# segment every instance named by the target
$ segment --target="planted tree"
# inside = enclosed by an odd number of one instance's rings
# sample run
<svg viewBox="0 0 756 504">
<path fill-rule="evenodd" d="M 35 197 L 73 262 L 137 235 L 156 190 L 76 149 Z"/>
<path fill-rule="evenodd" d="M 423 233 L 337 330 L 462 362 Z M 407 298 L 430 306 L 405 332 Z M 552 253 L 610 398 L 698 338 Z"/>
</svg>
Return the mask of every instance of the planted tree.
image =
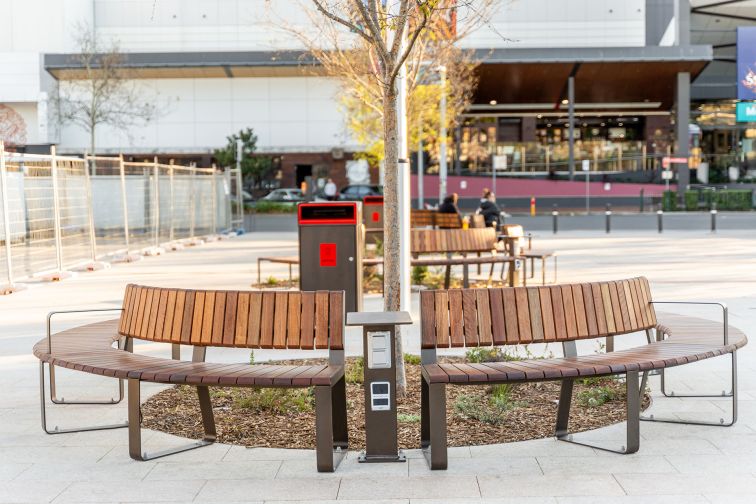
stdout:
<svg viewBox="0 0 756 504">
<path fill-rule="evenodd" d="M 398 191 L 399 138 L 397 108 L 397 79 L 405 64 L 410 98 L 410 114 L 419 115 L 421 110 L 430 111 L 427 122 L 409 121 L 408 128 L 414 136 L 435 134 L 436 128 L 431 126 L 433 103 L 443 90 L 431 91 L 429 77 L 443 60 L 452 69 L 459 68 L 461 75 L 470 76 L 472 72 L 462 57 L 458 68 L 451 56 L 462 54 L 454 47 L 457 11 L 462 6 L 474 16 L 482 17 L 481 8 L 490 2 L 465 2 L 458 0 L 397 0 L 385 2 L 374 0 L 311 0 L 318 15 L 316 25 L 318 38 L 308 45 L 330 74 L 338 76 L 350 91 L 345 99 L 351 129 L 364 139 L 376 158 L 382 158 L 384 165 L 384 310 L 397 312 L 400 308 L 400 265 Z M 406 388 L 401 337 L 397 337 L 396 354 L 398 394 L 403 395 Z M 460 101 L 464 103 L 464 93 L 460 93 Z M 445 28 L 448 34 L 440 36 Z"/>
<path fill-rule="evenodd" d="M 250 179 L 255 187 L 271 168 L 272 164 L 271 158 L 267 156 L 260 156 L 256 155 L 258 138 L 254 133 L 252 128 L 247 128 L 241 130 L 237 133 L 227 137 L 227 144 L 224 148 L 215 150 L 213 154 L 215 158 L 221 166 L 226 167 L 234 166 L 237 160 L 237 148 L 238 142 L 240 139 L 242 148 L 240 165 L 243 178 Z"/>
<path fill-rule="evenodd" d="M 60 120 L 77 125 L 88 133 L 90 141 L 89 151 L 93 156 L 96 152 L 96 135 L 98 126 L 107 125 L 128 135 L 132 127 L 143 125 L 154 119 L 159 113 L 154 97 L 147 96 L 144 90 L 133 77 L 127 66 L 127 55 L 121 52 L 117 42 L 104 43 L 99 40 L 94 30 L 87 26 L 76 26 L 76 31 L 80 34 L 77 40 L 78 52 L 69 56 L 69 61 L 75 68 L 68 79 L 59 83 L 57 94 L 53 99 L 53 104 Z"/>
</svg>

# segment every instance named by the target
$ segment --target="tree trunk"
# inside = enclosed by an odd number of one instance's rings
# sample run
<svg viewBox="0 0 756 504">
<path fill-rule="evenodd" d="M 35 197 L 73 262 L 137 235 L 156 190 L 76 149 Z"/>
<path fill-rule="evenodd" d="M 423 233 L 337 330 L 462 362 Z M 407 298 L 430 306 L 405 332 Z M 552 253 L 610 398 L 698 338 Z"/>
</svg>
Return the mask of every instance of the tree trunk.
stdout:
<svg viewBox="0 0 756 504">
<path fill-rule="evenodd" d="M 96 133 L 95 129 L 97 124 L 90 123 L 90 150 L 89 155 L 95 157 L 95 147 Z M 92 169 L 91 174 L 92 176 L 96 175 L 96 161 L 92 159 Z"/>
<path fill-rule="evenodd" d="M 384 152 L 384 305 L 384 311 L 400 311 L 400 243 L 398 203 L 398 153 L 397 96 L 394 84 L 384 88 L 383 100 Z M 397 328 L 396 336 L 395 353 L 397 388 L 397 397 L 404 397 L 406 393 L 406 379 L 403 355 L 403 347 L 401 333 L 401 329 Z"/>
</svg>

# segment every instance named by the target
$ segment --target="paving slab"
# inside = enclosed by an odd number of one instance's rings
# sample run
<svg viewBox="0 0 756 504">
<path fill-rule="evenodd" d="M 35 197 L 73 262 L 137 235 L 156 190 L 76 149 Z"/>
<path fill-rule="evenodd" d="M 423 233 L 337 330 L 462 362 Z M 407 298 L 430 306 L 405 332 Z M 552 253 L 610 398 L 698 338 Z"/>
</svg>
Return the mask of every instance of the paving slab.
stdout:
<svg viewBox="0 0 756 504">
<path fill-rule="evenodd" d="M 57 283 L 32 282 L 27 290 L 0 299 L 0 386 L 5 393 L 0 408 L 0 502 L 265 502 L 435 504 L 495 503 L 500 504 L 608 504 L 735 503 L 756 502 L 756 348 L 752 342 L 738 356 L 740 405 L 738 424 L 728 428 L 642 422 L 639 454 L 622 456 L 548 439 L 481 446 L 449 448 L 449 470 L 429 472 L 420 449 L 405 450 L 409 460 L 404 464 L 360 465 L 351 451 L 336 474 L 317 474 L 314 450 L 249 448 L 218 444 L 145 464 L 129 459 L 127 431 L 119 430 L 48 436 L 40 430 L 38 365 L 30 347 L 44 335 L 46 313 L 53 309 L 119 306 L 126 283 L 132 282 L 169 287 L 247 289 L 256 278 L 256 256 L 296 252 L 296 233 L 253 233 L 87 274 Z M 722 300 L 730 306 L 730 322 L 744 330 L 753 341 L 756 336 L 756 236 L 751 232 L 727 232 L 712 235 L 695 231 L 657 234 L 571 232 L 535 237 L 539 247 L 560 250 L 560 281 L 575 282 L 646 275 L 657 300 Z M 720 391 L 729 387 L 728 360 L 714 359 L 672 370 L 668 375 L 669 388 L 679 392 Z M 688 399 L 661 397 L 658 376 L 649 381 L 654 401 L 654 413 L 710 419 L 729 414 L 729 401 L 720 398 Z M 52 406 L 48 401 L 49 422 L 65 426 L 123 421 L 127 415 L 125 406 Z M 111 397 L 118 391 L 116 381 L 59 369 L 59 389 L 66 398 Z M 181 438 L 143 429 L 143 447 L 148 451 L 184 444 Z M 623 423 L 587 434 L 596 442 L 622 444 L 625 427 Z M 211 349 L 208 359 L 219 362 L 245 362 L 250 358 L 247 350 Z M 256 360 L 321 355 L 325 352 L 254 351 Z M 417 324 L 402 332 L 406 351 L 419 353 L 419 328 Z M 360 329 L 348 329 L 345 339 L 347 355 L 361 354 Z M 82 315 L 61 316 L 54 324 L 63 329 L 102 318 Z M 168 358 L 169 345 L 138 343 L 136 352 Z M 676 306 L 675 311 L 718 319 L 718 311 Z M 365 295 L 365 310 L 381 310 L 381 296 Z M 643 343 L 642 335 L 617 339 L 618 349 Z M 530 345 L 530 352 L 562 354 L 558 346 Z M 267 265 L 266 275 L 288 276 L 286 266 Z M 144 384 L 142 394 L 146 398 L 166 387 L 162 385 Z M 579 342 L 579 351 L 589 353 L 597 350 L 596 342 Z M 418 296 L 412 295 L 412 317 L 418 318 Z M 462 356 L 464 349 L 450 349 L 443 353 Z"/>
</svg>

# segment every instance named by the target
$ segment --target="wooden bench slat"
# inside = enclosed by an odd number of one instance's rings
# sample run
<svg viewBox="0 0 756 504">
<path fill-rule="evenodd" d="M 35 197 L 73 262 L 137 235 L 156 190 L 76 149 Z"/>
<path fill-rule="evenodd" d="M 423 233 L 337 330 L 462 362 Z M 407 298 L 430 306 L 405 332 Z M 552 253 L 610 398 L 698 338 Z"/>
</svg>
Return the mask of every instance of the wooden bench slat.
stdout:
<svg viewBox="0 0 756 504">
<path fill-rule="evenodd" d="M 194 342 L 195 344 L 200 343 L 204 345 L 208 345 L 212 342 L 213 324 L 215 313 L 215 303 L 218 293 L 211 291 L 207 291 L 205 294 L 204 306 L 202 314 L 201 333 L 200 339 L 198 342 Z"/>
<path fill-rule="evenodd" d="M 482 345 L 490 345 L 493 343 L 492 332 L 492 323 L 490 299 L 490 293 L 489 289 L 478 289 L 474 292 L 476 293 L 478 326 L 477 331 L 479 338 L 479 343 Z"/>
<path fill-rule="evenodd" d="M 578 287 L 582 290 L 582 297 L 584 305 L 584 310 L 586 315 L 587 333 L 593 337 L 599 336 L 599 332 L 597 323 L 596 312 L 591 284 L 583 284 Z"/>
<path fill-rule="evenodd" d="M 560 286 L 555 286 L 551 287 L 547 287 L 551 295 L 551 302 L 553 310 L 553 314 L 555 330 L 555 337 L 557 341 L 565 340 L 568 337 L 567 332 L 566 319 L 564 309 L 564 303 L 562 297 L 562 292 Z"/>
<path fill-rule="evenodd" d="M 538 288 L 540 307 L 541 317 L 542 315 L 544 340 L 548 342 L 556 341 L 556 334 L 554 316 L 554 309 L 552 304 L 551 289 L 547 287 Z"/>
<path fill-rule="evenodd" d="M 449 326 L 448 330 L 444 330 L 441 334 L 445 340 L 448 338 L 452 347 L 462 347 L 465 343 L 465 322 L 463 314 L 464 312 L 464 302 L 461 289 L 453 289 L 448 292 L 448 306 L 446 303 L 447 296 L 441 296 L 440 302 L 444 305 L 443 309 L 446 310 L 448 309 L 450 313 L 457 313 L 461 316 L 451 318 L 446 314 L 444 320 Z M 437 318 L 436 323 L 442 323 Z"/>
<path fill-rule="evenodd" d="M 165 313 L 163 327 L 162 331 L 164 335 L 164 337 L 167 341 L 176 342 L 180 341 L 180 336 L 175 339 L 173 327 L 175 315 L 177 311 L 176 306 L 177 291 L 173 289 L 167 290 L 167 296 Z"/>
<path fill-rule="evenodd" d="M 287 348 L 297 349 L 300 348 L 301 328 L 301 310 L 302 312 L 301 299 L 302 296 L 300 292 L 293 292 L 289 294 L 287 325 L 287 340 L 286 344 Z"/>
<path fill-rule="evenodd" d="M 577 332 L 578 335 L 589 335 L 587 320 L 585 302 L 584 303 L 583 293 L 581 285 L 575 284 L 571 286 L 571 287 L 575 312 L 576 316 Z"/>
<path fill-rule="evenodd" d="M 343 292 L 331 292 L 329 302 L 329 340 L 328 347 L 333 350 L 343 350 L 344 346 L 344 296 Z"/>
<path fill-rule="evenodd" d="M 239 307 L 239 292 L 229 292 L 226 296 L 226 303 L 223 327 L 223 334 L 221 339 L 223 346 L 233 346 L 235 342 L 237 318 L 237 311 Z"/>
<path fill-rule="evenodd" d="M 503 299 L 502 290 L 497 288 L 489 289 L 489 299 L 491 320 L 493 345 L 502 345 L 506 344 L 506 328 L 504 316 L 505 312 L 503 304 Z"/>
<path fill-rule="evenodd" d="M 523 287 L 519 287 L 514 289 L 517 311 L 517 315 L 519 338 L 521 342 L 528 343 L 532 341 L 532 334 L 527 291 L 527 288 Z"/>
<path fill-rule="evenodd" d="M 236 314 L 236 319 L 234 341 L 234 345 L 239 347 L 243 346 L 247 343 L 248 339 L 250 300 L 250 293 L 246 292 L 239 293 Z"/>
<path fill-rule="evenodd" d="M 531 325 L 532 340 L 535 342 L 540 342 L 544 340 L 543 316 L 541 311 L 540 294 L 538 288 L 526 288 L 528 299 L 528 306 Z"/>
<path fill-rule="evenodd" d="M 273 327 L 273 339 L 272 344 L 273 348 L 284 349 L 287 345 L 288 305 L 289 295 L 285 292 L 275 292 L 274 307 L 275 315 Z"/>
<path fill-rule="evenodd" d="M 273 338 L 275 318 L 275 310 L 276 292 L 262 292 L 262 302 L 260 320 L 260 335 L 259 344 L 260 348 L 272 348 L 273 344 Z"/>
<path fill-rule="evenodd" d="M 302 305 L 301 318 L 301 324 L 300 347 L 303 349 L 313 349 L 314 347 L 315 310 L 315 293 L 311 292 L 303 292 L 301 301 Z"/>
<path fill-rule="evenodd" d="M 612 310 L 612 314 L 614 318 L 614 322 L 616 329 L 619 333 L 624 331 L 624 325 L 622 313 L 622 308 L 620 304 L 618 291 L 617 290 L 616 282 L 609 282 L 608 285 L 610 295 L 610 299 Z"/>
<path fill-rule="evenodd" d="M 434 294 L 429 291 L 421 291 L 420 296 L 420 302 L 421 318 L 424 322 L 421 327 L 421 340 L 422 348 L 434 348 L 436 344 L 435 306 Z"/>
<path fill-rule="evenodd" d="M 449 329 L 449 321 L 448 317 L 449 311 L 449 299 L 452 295 L 451 292 L 459 292 L 457 291 L 449 291 L 449 295 L 444 291 L 439 291 L 435 293 L 435 316 L 436 336 L 437 346 L 439 347 L 446 348 L 450 346 Z M 461 305 L 461 293 L 459 293 L 460 299 L 460 307 Z"/>
<path fill-rule="evenodd" d="M 563 302 L 566 326 L 567 331 L 566 331 L 568 339 L 575 339 L 578 334 L 576 315 L 572 293 L 572 288 L 568 285 L 564 285 L 557 288 L 560 288 Z"/>
<path fill-rule="evenodd" d="M 630 307 L 626 295 L 624 287 L 623 282 L 614 282 L 618 295 L 622 317 L 623 330 L 628 331 L 632 330 L 633 327 L 631 323 L 630 316 Z"/>
<path fill-rule="evenodd" d="M 590 283 L 593 296 L 593 300 L 597 325 L 598 335 L 605 335 L 609 332 L 606 313 L 603 301 L 603 293 L 601 285 L 597 283 Z"/>
<path fill-rule="evenodd" d="M 223 339 L 225 323 L 225 317 L 227 296 L 227 292 L 217 292 L 215 296 L 214 305 L 214 309 L 211 330 L 210 344 L 219 346 L 223 346 Z"/>
<path fill-rule="evenodd" d="M 510 289 L 503 289 L 502 293 L 504 309 L 504 314 L 506 330 L 506 338 L 508 343 L 515 344 L 520 341 L 519 324 L 516 298 L 514 289 L 508 288 Z"/>
<path fill-rule="evenodd" d="M 328 348 L 328 335 L 329 293 L 326 291 L 317 291 L 315 296 L 316 300 L 315 313 L 315 348 L 320 349 Z"/>
<path fill-rule="evenodd" d="M 602 297 L 602 303 L 604 310 L 604 314 L 607 326 L 607 334 L 617 332 L 618 330 L 615 324 L 615 317 L 610 291 L 609 283 L 602 283 L 600 286 Z"/>
<path fill-rule="evenodd" d="M 464 321 L 464 344 L 470 346 L 478 346 L 478 332 L 477 309 L 476 303 L 477 301 L 475 291 L 470 289 L 462 289 L 462 310 L 461 314 Z M 451 316 L 449 320 L 453 320 Z M 450 312 L 453 313 L 460 313 L 458 312 Z"/>
</svg>

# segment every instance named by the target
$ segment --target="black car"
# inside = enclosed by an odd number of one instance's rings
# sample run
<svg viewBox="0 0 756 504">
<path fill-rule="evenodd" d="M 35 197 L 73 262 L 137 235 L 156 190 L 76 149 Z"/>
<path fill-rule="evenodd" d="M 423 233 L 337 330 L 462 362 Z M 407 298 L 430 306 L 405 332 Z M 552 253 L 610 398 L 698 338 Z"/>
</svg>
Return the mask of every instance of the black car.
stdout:
<svg viewBox="0 0 756 504">
<path fill-rule="evenodd" d="M 339 193 L 338 199 L 344 201 L 362 201 L 365 196 L 378 196 L 382 195 L 382 187 L 378 185 L 357 184 L 345 186 Z"/>
</svg>

